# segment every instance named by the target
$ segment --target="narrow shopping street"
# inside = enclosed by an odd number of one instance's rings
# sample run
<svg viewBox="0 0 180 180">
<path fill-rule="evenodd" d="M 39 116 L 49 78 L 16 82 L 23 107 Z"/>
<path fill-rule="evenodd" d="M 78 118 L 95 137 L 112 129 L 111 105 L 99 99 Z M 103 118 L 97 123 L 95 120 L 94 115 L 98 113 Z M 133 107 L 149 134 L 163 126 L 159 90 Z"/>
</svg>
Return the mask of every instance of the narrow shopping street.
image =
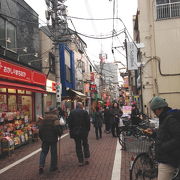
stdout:
<svg viewBox="0 0 180 180">
<path fill-rule="evenodd" d="M 96 140 L 93 126 L 90 133 L 89 140 L 91 155 L 90 164 L 82 167 L 78 167 L 78 164 L 75 152 L 75 149 L 73 140 L 69 138 L 69 135 L 64 135 L 61 141 L 61 155 L 59 168 L 59 172 L 49 172 L 50 154 L 49 154 L 47 159 L 45 171 L 43 175 L 39 175 L 38 172 L 39 164 L 38 166 L 39 156 L 39 152 L 37 153 L 40 147 L 40 140 L 32 144 L 26 145 L 14 151 L 14 152 L 10 157 L 2 158 L 0 160 L 0 179 L 5 180 L 27 180 L 50 179 L 75 180 L 110 180 L 112 179 L 112 173 L 116 173 L 115 176 L 117 178 L 113 178 L 115 180 L 121 176 L 116 174 L 118 173 L 118 170 L 120 174 L 120 167 L 114 167 L 117 170 L 113 171 L 114 162 L 115 156 L 117 143 L 117 139 L 112 137 L 112 135 L 103 133 L 103 138 L 99 140 Z M 20 163 L 17 162 L 22 158 L 28 155 L 33 153 L 34 151 L 36 154 L 33 155 L 27 159 Z M 13 164 L 15 162 L 18 164 L 9 169 L 5 168 Z M 118 149 L 119 153 L 121 153 L 120 147 Z M 121 180 L 127 180 L 122 178 Z M 117 161 L 115 164 L 118 165 Z"/>
</svg>

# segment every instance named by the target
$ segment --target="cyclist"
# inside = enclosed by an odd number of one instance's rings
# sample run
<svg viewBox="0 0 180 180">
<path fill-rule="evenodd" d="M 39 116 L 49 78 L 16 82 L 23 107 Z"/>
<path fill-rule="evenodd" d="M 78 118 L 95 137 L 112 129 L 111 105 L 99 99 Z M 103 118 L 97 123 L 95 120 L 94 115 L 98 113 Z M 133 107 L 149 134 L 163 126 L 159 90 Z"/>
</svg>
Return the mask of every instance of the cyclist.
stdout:
<svg viewBox="0 0 180 180">
<path fill-rule="evenodd" d="M 151 100 L 150 105 L 151 109 L 158 118 L 159 116 L 159 128 L 157 133 L 156 148 L 155 152 L 157 161 L 158 161 L 158 180 L 171 180 L 173 176 L 173 174 L 176 168 L 179 167 L 180 163 L 180 119 L 177 118 L 180 117 L 180 110 L 173 110 L 172 108 L 168 107 L 168 103 L 162 98 L 157 96 Z"/>
</svg>

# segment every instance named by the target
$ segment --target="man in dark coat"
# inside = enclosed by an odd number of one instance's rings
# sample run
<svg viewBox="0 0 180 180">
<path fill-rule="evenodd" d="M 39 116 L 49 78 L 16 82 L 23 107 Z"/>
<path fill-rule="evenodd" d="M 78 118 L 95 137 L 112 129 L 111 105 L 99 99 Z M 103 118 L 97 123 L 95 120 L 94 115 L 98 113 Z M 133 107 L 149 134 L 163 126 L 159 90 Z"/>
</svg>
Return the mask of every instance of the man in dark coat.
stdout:
<svg viewBox="0 0 180 180">
<path fill-rule="evenodd" d="M 133 104 L 132 107 L 131 115 L 131 119 L 132 125 L 138 125 L 140 122 L 139 114 L 140 114 L 136 104 Z"/>
<path fill-rule="evenodd" d="M 105 107 L 104 112 L 104 119 L 105 127 L 105 131 L 106 133 L 110 133 L 111 129 L 110 131 L 111 127 L 110 120 L 112 115 L 109 109 L 109 107 Z"/>
<path fill-rule="evenodd" d="M 97 139 L 102 138 L 102 131 L 103 119 L 102 114 L 99 110 L 99 107 L 96 107 L 96 112 L 94 112 L 93 121 L 93 122 L 95 129 L 96 139 L 99 140 Z"/>
<path fill-rule="evenodd" d="M 46 157 L 50 147 L 51 153 L 51 160 L 50 171 L 54 171 L 57 170 L 57 146 L 58 136 L 59 138 L 62 134 L 62 130 L 59 123 L 58 113 L 56 108 L 52 107 L 50 107 L 50 112 L 47 112 L 45 115 L 44 119 L 42 119 L 40 124 L 39 125 L 39 136 L 42 142 L 42 150 L 40 155 L 39 170 L 39 174 L 42 174 L 45 163 Z"/>
<path fill-rule="evenodd" d="M 83 110 L 83 105 L 80 101 L 79 103 L 78 101 L 76 109 L 72 111 L 71 112 L 68 119 L 69 119 L 69 123 L 70 137 L 74 139 L 75 141 L 76 148 L 76 152 L 79 162 L 79 166 L 83 166 L 85 164 L 89 164 L 88 158 L 90 157 L 90 154 L 88 140 L 88 134 L 90 130 L 90 119 L 87 111 Z"/>
<path fill-rule="evenodd" d="M 180 111 L 178 110 L 173 110 L 172 108 L 168 107 L 168 105 L 166 101 L 160 97 L 154 97 L 151 101 L 150 105 L 152 110 L 159 119 L 159 129 L 157 134 L 156 147 L 156 151 L 155 149 L 156 154 L 156 158 L 159 164 L 158 165 L 158 180 L 171 180 L 173 176 L 173 174 L 176 168 L 180 166 L 180 118 L 179 120 L 180 115 Z"/>
</svg>

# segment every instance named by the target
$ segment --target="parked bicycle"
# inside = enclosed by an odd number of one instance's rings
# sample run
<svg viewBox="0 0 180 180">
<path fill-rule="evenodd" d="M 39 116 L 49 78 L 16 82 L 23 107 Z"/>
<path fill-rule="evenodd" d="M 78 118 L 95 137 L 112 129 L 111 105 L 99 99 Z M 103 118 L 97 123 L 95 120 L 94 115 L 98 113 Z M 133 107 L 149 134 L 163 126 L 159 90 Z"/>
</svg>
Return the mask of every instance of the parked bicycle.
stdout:
<svg viewBox="0 0 180 180">
<path fill-rule="evenodd" d="M 144 135 L 144 131 L 142 130 L 149 128 L 149 121 L 142 120 L 138 125 L 131 125 L 130 121 L 131 120 L 126 117 L 125 116 L 122 120 L 124 125 L 119 127 L 119 132 L 118 139 L 119 137 L 119 142 L 123 150 L 126 150 L 126 145 L 125 138 L 123 137 L 128 136 L 132 136 L 137 138 L 142 136 Z"/>
<path fill-rule="evenodd" d="M 150 145 L 147 152 L 143 152 L 137 155 L 132 164 L 130 168 L 130 180 L 154 180 L 157 178 L 158 172 L 158 164 L 155 158 L 155 141 L 154 139 L 147 136 L 146 136 L 150 142 Z M 176 179 L 179 173 L 179 170 L 178 167 L 174 173 L 173 180 L 177 180 Z"/>
</svg>

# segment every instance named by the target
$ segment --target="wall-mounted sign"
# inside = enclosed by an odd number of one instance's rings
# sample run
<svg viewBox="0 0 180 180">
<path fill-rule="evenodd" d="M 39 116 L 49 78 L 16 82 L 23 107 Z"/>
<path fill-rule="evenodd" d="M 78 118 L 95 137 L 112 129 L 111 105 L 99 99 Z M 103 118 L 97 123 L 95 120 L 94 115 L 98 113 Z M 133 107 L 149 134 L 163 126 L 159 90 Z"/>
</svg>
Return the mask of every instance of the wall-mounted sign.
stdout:
<svg viewBox="0 0 180 180">
<path fill-rule="evenodd" d="M 137 70 L 138 69 L 137 60 L 137 48 L 133 42 L 128 42 L 127 45 L 127 52 L 128 66 L 128 70 Z"/>
<path fill-rule="evenodd" d="M 0 58 L 0 78 L 4 78 L 12 80 L 15 80 L 25 82 L 33 84 L 41 85 L 45 86 L 46 84 L 46 75 L 37 71 L 32 70 L 19 65 L 10 63 L 11 62 L 4 61 L 4 60 Z"/>
<path fill-rule="evenodd" d="M 51 80 L 47 79 L 46 84 L 46 90 L 47 92 L 56 93 L 56 82 Z"/>
<path fill-rule="evenodd" d="M 84 92 L 87 93 L 90 91 L 90 84 L 88 83 L 87 82 L 84 86 Z"/>
</svg>

